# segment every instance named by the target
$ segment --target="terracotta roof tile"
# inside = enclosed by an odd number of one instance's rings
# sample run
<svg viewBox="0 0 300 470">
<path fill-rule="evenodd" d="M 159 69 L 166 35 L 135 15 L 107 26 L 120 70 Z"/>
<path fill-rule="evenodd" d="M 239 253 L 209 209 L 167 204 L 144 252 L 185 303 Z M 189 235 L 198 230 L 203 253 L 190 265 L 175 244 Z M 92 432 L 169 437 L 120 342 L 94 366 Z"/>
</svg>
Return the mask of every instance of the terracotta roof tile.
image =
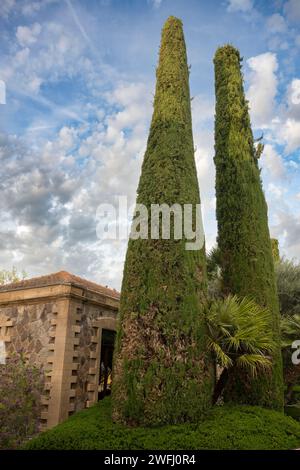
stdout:
<svg viewBox="0 0 300 470">
<path fill-rule="evenodd" d="M 8 291 L 26 288 L 35 287 L 41 287 L 50 285 L 65 284 L 71 284 L 85 288 L 119 299 L 120 295 L 117 290 L 108 288 L 74 275 L 69 273 L 65 271 L 61 271 L 56 273 L 24 280 L 0 286 L 0 291 Z"/>
</svg>

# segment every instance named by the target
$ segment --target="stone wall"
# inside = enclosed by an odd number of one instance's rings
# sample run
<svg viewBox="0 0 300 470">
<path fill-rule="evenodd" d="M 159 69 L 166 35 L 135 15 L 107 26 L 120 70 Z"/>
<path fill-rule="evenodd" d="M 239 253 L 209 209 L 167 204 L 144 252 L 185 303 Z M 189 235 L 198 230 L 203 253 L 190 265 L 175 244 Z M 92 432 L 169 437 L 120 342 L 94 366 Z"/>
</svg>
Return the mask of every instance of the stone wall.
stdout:
<svg viewBox="0 0 300 470">
<path fill-rule="evenodd" d="M 77 369 L 73 373 L 73 377 L 78 377 L 73 386 L 74 391 L 74 397 L 71 397 L 72 406 L 69 414 L 73 412 L 78 411 L 92 404 L 97 401 L 98 387 L 100 364 L 101 340 L 101 332 L 102 328 L 116 330 L 116 310 L 102 305 L 96 305 L 88 302 L 83 304 L 80 301 L 72 299 L 70 303 L 70 310 L 77 313 L 80 317 L 78 335 L 79 343 L 76 349 L 76 357 L 74 361 L 77 365 Z"/>
<path fill-rule="evenodd" d="M 0 288 L 0 341 L 4 341 L 7 354 L 23 350 L 29 361 L 43 367 L 45 374 L 45 389 L 41 398 L 42 402 L 41 428 L 49 428 L 68 418 L 71 414 L 96 402 L 98 398 L 98 384 L 99 380 L 102 328 L 115 330 L 119 299 L 118 293 L 83 280 L 63 272 L 63 277 L 55 275 L 41 279 L 40 284 L 35 280 L 28 280 L 18 284 Z"/>
<path fill-rule="evenodd" d="M 51 322 L 57 309 L 55 302 L 49 302 L 44 304 L 14 305 L 0 308 L 0 326 L 10 320 L 12 325 L 9 330 L 10 341 L 5 343 L 6 354 L 14 352 L 24 352 L 30 361 L 38 365 L 42 365 L 46 369 L 49 350 L 49 340 L 52 329 L 53 328 Z"/>
</svg>

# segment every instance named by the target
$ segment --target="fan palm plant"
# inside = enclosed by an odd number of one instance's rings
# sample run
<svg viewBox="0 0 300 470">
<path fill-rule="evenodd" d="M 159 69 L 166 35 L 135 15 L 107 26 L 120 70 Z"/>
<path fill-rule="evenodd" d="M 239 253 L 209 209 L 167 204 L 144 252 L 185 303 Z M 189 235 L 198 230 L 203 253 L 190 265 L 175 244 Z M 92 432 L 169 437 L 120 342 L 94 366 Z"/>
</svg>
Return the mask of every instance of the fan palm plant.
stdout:
<svg viewBox="0 0 300 470">
<path fill-rule="evenodd" d="M 284 380 L 287 387 L 285 397 L 286 403 L 289 403 L 291 400 L 293 392 L 293 387 L 300 382 L 300 364 L 293 364 L 292 359 L 292 346 L 294 341 L 300 340 L 300 312 L 292 315 L 287 315 L 282 318 L 281 323 L 282 344 L 284 365 Z"/>
<path fill-rule="evenodd" d="M 282 318 L 281 323 L 282 343 L 282 348 L 291 347 L 293 342 L 300 339 L 300 313 L 297 313 L 293 315 L 286 315 L 288 316 Z"/>
<path fill-rule="evenodd" d="M 252 299 L 246 298 L 239 299 L 237 296 L 228 296 L 227 298 L 214 300 L 207 303 L 205 307 L 205 312 L 208 334 L 207 343 L 209 350 L 213 353 L 216 364 L 223 370 L 216 384 L 213 397 L 213 401 L 215 404 L 221 395 L 225 387 L 232 369 L 243 368 L 250 371 L 251 376 L 255 377 L 260 369 L 270 369 L 272 366 L 272 360 L 271 356 L 274 351 L 276 346 L 273 339 L 273 334 L 270 326 L 270 313 L 267 308 L 263 308 L 256 304 Z"/>
</svg>

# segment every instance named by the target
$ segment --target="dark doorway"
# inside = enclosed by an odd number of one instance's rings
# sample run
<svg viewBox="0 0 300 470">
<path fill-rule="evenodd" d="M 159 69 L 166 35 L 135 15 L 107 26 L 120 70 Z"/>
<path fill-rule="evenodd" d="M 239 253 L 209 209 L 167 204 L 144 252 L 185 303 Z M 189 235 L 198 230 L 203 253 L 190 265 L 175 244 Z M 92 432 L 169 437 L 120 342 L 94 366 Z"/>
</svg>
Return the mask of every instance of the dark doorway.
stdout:
<svg viewBox="0 0 300 470">
<path fill-rule="evenodd" d="M 111 393 L 112 371 L 112 366 L 114 346 L 115 337 L 116 333 L 112 330 L 103 329 L 102 332 L 101 349 L 100 370 L 99 377 L 98 400 L 100 400 Z"/>
</svg>

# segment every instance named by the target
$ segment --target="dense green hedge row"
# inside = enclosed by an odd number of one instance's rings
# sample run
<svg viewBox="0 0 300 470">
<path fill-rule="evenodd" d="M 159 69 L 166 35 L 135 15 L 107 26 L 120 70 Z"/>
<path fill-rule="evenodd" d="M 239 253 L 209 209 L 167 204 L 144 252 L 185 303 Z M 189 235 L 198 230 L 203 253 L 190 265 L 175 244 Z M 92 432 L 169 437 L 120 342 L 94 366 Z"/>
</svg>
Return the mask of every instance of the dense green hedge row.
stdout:
<svg viewBox="0 0 300 470">
<path fill-rule="evenodd" d="M 300 447 L 300 424 L 293 419 L 273 410 L 268 410 L 257 407 L 243 406 L 232 406 L 216 407 L 211 410 L 202 421 L 197 424 L 187 424 L 148 428 L 132 428 L 112 423 L 111 416 L 111 401 L 107 397 L 104 401 L 87 410 L 77 413 L 65 422 L 52 429 L 41 434 L 26 445 L 26 449 L 83 449 L 122 450 L 152 449 L 157 450 L 237 449 L 291 449 Z"/>
</svg>

